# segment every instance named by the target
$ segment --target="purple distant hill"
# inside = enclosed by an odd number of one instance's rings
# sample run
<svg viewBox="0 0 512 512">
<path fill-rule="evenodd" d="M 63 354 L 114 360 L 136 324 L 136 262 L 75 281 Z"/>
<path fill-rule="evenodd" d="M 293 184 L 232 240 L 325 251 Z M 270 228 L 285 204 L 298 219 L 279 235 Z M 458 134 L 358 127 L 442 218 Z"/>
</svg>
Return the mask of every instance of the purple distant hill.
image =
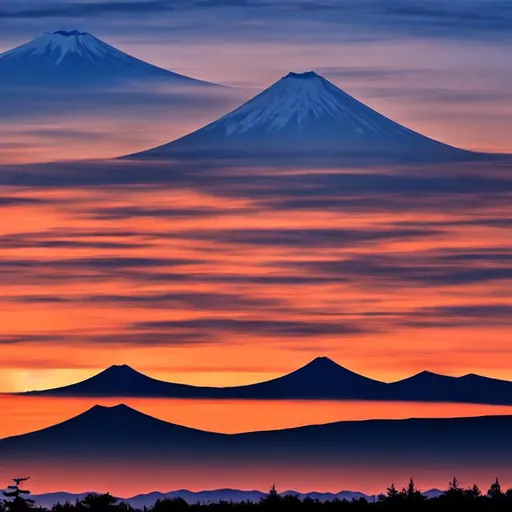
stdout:
<svg viewBox="0 0 512 512">
<path fill-rule="evenodd" d="M 254 490 L 222 489 L 195 491 L 181 489 L 176 491 L 164 492 L 153 492 L 137 495 L 127 498 L 120 498 L 120 501 L 128 504 L 135 509 L 151 508 L 159 500 L 180 498 L 190 504 L 207 503 L 217 503 L 222 501 L 235 503 L 248 502 L 256 503 L 269 495 L 265 492 Z M 302 500 L 307 498 L 321 501 L 346 500 L 361 499 L 372 500 L 373 496 L 356 491 L 343 490 L 336 493 L 329 493 L 311 492 L 303 493 L 292 490 L 288 490 L 278 494 L 282 496 L 295 496 Z M 67 502 L 73 503 L 82 499 L 89 494 L 98 494 L 94 492 L 74 494 L 65 492 L 54 492 L 31 496 L 35 501 L 36 505 L 45 507 L 49 509 L 57 503 L 63 504 Z M 432 489 L 423 493 L 427 498 L 439 497 L 443 492 L 437 489 Z"/>
<path fill-rule="evenodd" d="M 343 400 L 353 399 L 364 400 L 452 402 L 512 405 L 512 382 L 470 374 L 459 377 L 453 377 L 427 372 L 423 372 L 408 378 L 392 383 L 381 382 L 358 374 L 343 367 L 326 357 L 318 357 L 298 370 L 278 378 L 249 385 L 230 387 L 202 387 L 162 381 L 151 378 L 125 365 L 113 366 L 90 378 L 78 383 L 54 389 L 31 391 L 26 394 L 41 396 L 133 397 L 201 398 L 216 399 L 320 399 Z"/>
</svg>

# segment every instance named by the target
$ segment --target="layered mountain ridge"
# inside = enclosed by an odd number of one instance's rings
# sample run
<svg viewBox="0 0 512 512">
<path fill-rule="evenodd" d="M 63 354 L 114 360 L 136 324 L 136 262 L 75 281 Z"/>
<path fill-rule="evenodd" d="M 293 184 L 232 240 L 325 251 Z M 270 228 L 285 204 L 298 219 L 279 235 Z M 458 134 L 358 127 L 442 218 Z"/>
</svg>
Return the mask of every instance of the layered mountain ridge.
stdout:
<svg viewBox="0 0 512 512">
<path fill-rule="evenodd" d="M 361 469 L 368 475 L 368 466 L 360 463 L 371 461 L 372 470 L 390 472 L 404 480 L 424 468 L 443 481 L 449 480 L 447 474 L 477 468 L 481 477 L 489 478 L 489 470 L 484 476 L 481 468 L 492 468 L 493 475 L 508 471 L 512 447 L 512 416 L 488 416 L 461 418 L 340 421 L 326 424 L 235 434 L 222 434 L 198 430 L 156 419 L 121 404 L 113 407 L 95 407 L 76 417 L 39 431 L 0 440 L 0 457 L 4 464 L 30 467 L 36 474 L 53 464 L 70 473 L 79 471 L 81 479 L 95 485 L 102 482 L 105 472 L 127 467 L 134 479 L 151 472 L 153 485 L 161 485 L 171 475 L 183 482 L 216 485 L 241 471 L 248 475 L 256 468 L 265 467 L 269 476 L 289 474 L 291 466 L 299 479 L 307 477 L 312 487 L 324 481 L 325 471 L 337 475 L 345 475 L 346 482 Z"/>
<path fill-rule="evenodd" d="M 0 458 L 4 467 L 24 469 L 29 467 L 34 481 L 48 480 L 48 468 L 59 467 L 59 483 L 65 487 L 78 479 L 90 489 L 104 489 L 105 474 L 109 474 L 109 490 L 119 496 L 119 489 L 126 489 L 127 474 L 138 488 L 187 487 L 225 489 L 227 485 L 260 486 L 276 482 L 284 489 L 292 489 L 306 481 L 310 487 L 352 488 L 375 483 L 376 475 L 386 475 L 377 485 L 384 487 L 388 481 L 405 482 L 413 475 L 419 474 L 434 485 L 442 485 L 455 474 L 469 481 L 484 482 L 510 473 L 512 416 L 490 416 L 463 418 L 346 421 L 277 430 L 224 434 L 197 430 L 156 419 L 121 404 L 113 407 L 94 407 L 76 417 L 39 431 L 0 440 Z M 150 505 L 151 501 L 163 497 L 159 492 L 151 496 L 139 495 L 132 505 Z M 181 496 L 190 499 L 215 499 L 214 495 L 205 493 L 192 496 L 184 491 Z M 315 492 L 311 497 L 321 499 L 330 495 Z M 233 494 L 221 492 L 219 497 L 230 498 Z M 51 472 L 51 483 L 56 480 Z M 341 491 L 340 498 L 348 495 Z"/>
<path fill-rule="evenodd" d="M 84 381 L 55 389 L 31 391 L 26 394 L 41 396 L 142 397 L 235 399 L 320 399 L 343 400 L 353 399 L 366 400 L 450 402 L 512 405 L 512 382 L 470 374 L 459 377 L 452 377 L 425 371 L 396 382 L 388 383 L 369 378 L 347 369 L 326 357 L 318 357 L 299 369 L 271 380 L 247 385 L 228 387 L 218 387 L 196 386 L 158 380 L 145 375 L 126 365 L 115 365 Z"/>
<path fill-rule="evenodd" d="M 237 503 L 246 502 L 256 503 L 267 497 L 268 493 L 257 490 L 232 489 L 231 488 L 196 491 L 182 489 L 166 492 L 155 491 L 136 495 L 128 498 L 119 498 L 120 502 L 125 503 L 136 509 L 151 508 L 157 500 L 181 498 L 189 504 L 229 502 Z M 287 490 L 280 493 L 280 496 L 295 496 L 302 500 L 307 498 L 317 500 L 321 502 L 338 500 L 348 500 L 364 498 L 368 501 L 374 499 L 370 495 L 357 491 L 344 490 L 337 492 L 301 492 L 293 490 Z M 94 492 L 76 494 L 65 492 L 54 492 L 31 496 L 36 504 L 50 509 L 58 503 L 63 504 L 67 502 L 71 503 L 84 498 L 89 494 L 98 494 Z M 429 498 L 438 496 L 443 493 L 438 489 L 431 489 L 422 493 Z"/>
</svg>

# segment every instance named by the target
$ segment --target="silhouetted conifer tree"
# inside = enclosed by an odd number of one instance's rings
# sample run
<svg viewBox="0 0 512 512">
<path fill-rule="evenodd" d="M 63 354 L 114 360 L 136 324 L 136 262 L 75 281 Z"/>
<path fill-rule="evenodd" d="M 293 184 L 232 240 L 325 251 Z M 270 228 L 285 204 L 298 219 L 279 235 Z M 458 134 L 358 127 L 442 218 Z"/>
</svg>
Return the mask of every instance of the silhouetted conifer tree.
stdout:
<svg viewBox="0 0 512 512">
<path fill-rule="evenodd" d="M 414 480 L 411 478 L 407 487 L 407 488 L 402 491 L 405 495 L 407 502 L 414 503 L 417 507 L 421 502 L 425 501 L 425 498 L 421 492 L 421 491 L 416 488 Z"/>
<path fill-rule="evenodd" d="M 387 498 L 390 500 L 395 500 L 395 501 L 400 497 L 400 493 L 396 488 L 394 483 L 393 482 L 389 488 L 387 488 Z"/>
<path fill-rule="evenodd" d="M 456 493 L 458 493 L 462 491 L 462 488 L 460 487 L 460 483 L 458 479 L 454 476 L 452 480 L 449 482 L 449 486 L 448 491 L 458 492 Z"/>
<path fill-rule="evenodd" d="M 488 496 L 492 499 L 499 499 L 504 497 L 504 495 L 502 491 L 501 485 L 498 478 L 496 478 L 495 482 L 492 483 L 488 491 Z"/>
<path fill-rule="evenodd" d="M 281 500 L 281 498 L 277 491 L 277 490 L 274 484 L 273 484 L 270 489 L 267 497 L 263 499 L 264 504 L 271 507 L 271 508 L 275 508 L 280 504 Z"/>
<path fill-rule="evenodd" d="M 477 499 L 481 497 L 482 493 L 478 485 L 474 484 L 471 488 L 466 491 L 465 494 L 468 498 L 473 499 Z"/>
<path fill-rule="evenodd" d="M 308 509 L 311 508 L 315 508 L 315 501 L 310 498 L 306 498 L 302 503 L 298 496 L 294 495 L 287 495 L 281 498 L 278 494 L 278 498 L 280 502 L 280 508 L 287 511 L 295 511 L 299 509 L 304 503 L 304 508 Z"/>
<path fill-rule="evenodd" d="M 9 499 L 4 501 L 4 508 L 6 512 L 27 512 L 33 508 L 34 501 L 26 496 L 30 495 L 30 491 L 20 487 L 20 483 L 28 481 L 30 477 L 20 477 L 12 479 L 15 485 L 9 485 L 7 491 L 3 491 L 3 495 Z"/>
<path fill-rule="evenodd" d="M 458 479 L 454 476 L 452 480 L 449 482 L 448 489 L 444 492 L 445 496 L 451 501 L 461 502 L 464 498 L 464 492 L 462 488 Z"/>
<path fill-rule="evenodd" d="M 108 493 L 100 495 L 92 494 L 87 495 L 80 503 L 79 505 L 87 510 L 91 512 L 109 512 L 115 509 L 114 505 L 117 503 L 118 499 Z"/>
<path fill-rule="evenodd" d="M 67 502 L 63 504 L 59 503 L 55 504 L 52 508 L 52 512 L 73 512 L 77 510 L 81 510 L 84 508 L 79 504 L 79 500 L 77 499 L 74 504 Z"/>
<path fill-rule="evenodd" d="M 168 499 L 158 500 L 152 508 L 151 512 L 166 512 L 170 511 L 175 512 L 184 512 L 190 510 L 190 506 L 183 498 L 177 497 L 172 499 Z"/>
<path fill-rule="evenodd" d="M 426 499 L 411 479 L 406 487 L 400 493 L 393 484 L 387 490 L 387 495 L 380 496 L 378 501 L 362 499 L 355 499 L 351 501 L 335 499 L 327 502 L 309 498 L 301 500 L 295 495 L 280 496 L 273 485 L 267 496 L 258 503 L 245 502 L 239 503 L 225 502 L 190 505 L 182 498 L 158 500 L 153 507 L 147 507 L 143 512 L 455 512 L 459 510 L 466 512 L 512 512 L 512 488 L 504 493 L 498 479 L 490 486 L 487 496 L 483 496 L 479 488 L 475 484 L 472 488 L 462 489 L 459 481 L 455 478 L 449 482 L 447 490 L 438 498 Z M 55 505 L 51 512 L 138 512 L 125 503 L 120 502 L 113 496 L 107 495 L 90 495 L 80 501 Z M 10 495 L 5 505 L 0 501 L 0 512 L 48 512 L 42 509 L 38 509 L 29 503 L 28 508 L 13 509 L 16 497 L 22 502 L 24 497 Z M 16 492 L 16 486 L 11 486 L 9 493 Z"/>
</svg>

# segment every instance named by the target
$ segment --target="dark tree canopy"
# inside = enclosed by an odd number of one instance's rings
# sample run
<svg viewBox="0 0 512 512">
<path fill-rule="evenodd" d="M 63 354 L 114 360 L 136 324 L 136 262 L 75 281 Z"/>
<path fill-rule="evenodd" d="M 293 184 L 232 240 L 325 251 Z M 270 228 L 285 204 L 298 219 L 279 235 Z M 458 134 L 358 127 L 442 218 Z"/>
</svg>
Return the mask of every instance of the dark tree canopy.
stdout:
<svg viewBox="0 0 512 512">
<path fill-rule="evenodd" d="M 438 497 L 427 499 L 417 487 L 413 479 L 400 492 L 393 483 L 387 490 L 387 493 L 367 500 L 363 498 L 350 501 L 335 500 L 322 502 L 309 498 L 303 500 L 293 495 L 281 495 L 273 485 L 266 496 L 258 503 L 246 502 L 239 503 L 229 502 L 189 504 L 182 498 L 158 500 L 153 507 L 144 508 L 142 512 L 396 512 L 452 512 L 456 510 L 464 510 L 470 512 L 510 512 L 512 508 L 512 488 L 504 491 L 498 479 L 493 482 L 485 494 L 475 485 L 463 488 L 455 476 L 448 484 L 446 490 Z M 51 511 L 36 507 L 32 502 L 19 496 L 5 500 L 0 500 L 0 512 L 139 512 L 110 494 L 89 495 L 80 501 L 55 505 Z"/>
</svg>

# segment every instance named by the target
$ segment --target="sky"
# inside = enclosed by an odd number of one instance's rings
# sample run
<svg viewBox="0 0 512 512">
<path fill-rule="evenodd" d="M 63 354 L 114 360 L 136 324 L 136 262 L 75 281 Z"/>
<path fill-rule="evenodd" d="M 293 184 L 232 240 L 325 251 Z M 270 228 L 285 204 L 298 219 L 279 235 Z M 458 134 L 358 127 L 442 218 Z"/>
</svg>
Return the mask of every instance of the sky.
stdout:
<svg viewBox="0 0 512 512">
<path fill-rule="evenodd" d="M 76 97 L 63 101 L 48 112 L 25 98 L 13 103 L 10 98 L 0 107 L 1 161 L 27 161 L 116 156 L 169 141 L 214 119 L 291 71 L 314 70 L 324 75 L 349 93 L 397 121 L 442 141 L 470 149 L 499 152 L 512 152 L 510 140 L 512 105 L 510 87 L 512 72 L 506 64 L 512 43 L 509 27 L 512 20 L 510 3 L 504 0 L 432 0 L 428 1 L 366 0 L 355 3 L 347 0 L 239 0 L 201 0 L 188 2 L 173 0 L 84 1 L 56 0 L 21 1 L 0 3 L 1 32 L 0 50 L 7 50 L 42 34 L 60 29 L 76 29 L 88 31 L 129 53 L 158 65 L 192 76 L 237 87 L 226 98 L 199 105 L 169 96 L 165 102 L 155 95 L 111 101 L 105 113 L 105 101 L 85 102 L 89 109 L 76 108 Z M 64 152 L 59 137 L 64 131 L 67 144 Z"/>
<path fill-rule="evenodd" d="M 292 370 L 323 354 L 345 366 L 374 378 L 392 381 L 426 369 L 457 376 L 473 372 L 510 380 L 510 290 L 511 169 L 505 163 L 370 169 L 225 168 L 214 165 L 163 167 L 158 163 L 94 163 L 5 166 L 1 175 L 3 211 L 16 222 L 2 223 L 0 270 L 2 277 L 1 388 L 6 391 L 50 387 L 82 379 L 112 364 L 128 364 L 155 377 L 197 384 L 231 385 L 267 379 Z"/>
<path fill-rule="evenodd" d="M 288 174 L 279 169 L 237 170 L 235 179 L 223 168 L 182 174 L 159 184 L 160 174 L 148 172 L 148 180 L 118 181 L 105 177 L 114 165 L 15 168 L 12 163 L 113 156 L 172 140 L 214 118 L 291 71 L 316 70 L 351 94 L 390 117 L 435 138 L 470 149 L 511 153 L 512 106 L 510 65 L 512 7 L 508 1 L 474 0 L 414 2 L 394 0 L 334 1 L 288 0 L 102 1 L 0 1 L 0 49 L 6 50 L 48 31 L 74 28 L 88 31 L 135 56 L 185 74 L 231 86 L 230 93 L 214 101 L 188 102 L 182 97 L 160 99 L 155 93 L 116 101 L 111 97 L 80 111 L 63 97 L 55 110 L 22 95 L 24 110 L 7 101 L 0 107 L 1 205 L 7 221 L 0 224 L 2 291 L 0 345 L 0 391 L 54 386 L 82 379 L 111 364 L 126 363 L 161 378 L 199 384 L 230 385 L 266 379 L 290 371 L 319 355 L 327 355 L 353 370 L 389 381 L 426 369 L 456 375 L 474 372 L 512 380 L 510 368 L 510 169 L 484 167 L 429 169 L 419 179 L 413 170 L 346 170 L 336 178 L 318 169 Z M 24 187 L 16 178 L 27 175 Z"/>
<path fill-rule="evenodd" d="M 314 70 L 377 111 L 432 138 L 466 149 L 512 154 L 512 30 L 512 3 L 506 0 L 21 0 L 0 0 L 0 53 L 50 31 L 84 30 L 136 57 L 183 74 L 227 86 L 193 93 L 179 88 L 10 88 L 0 82 L 0 393 L 56 387 L 85 379 L 112 365 L 126 364 L 157 379 L 201 385 L 238 385 L 270 379 L 292 371 L 319 356 L 328 356 L 348 369 L 388 383 L 426 370 L 456 376 L 474 373 L 512 381 L 510 333 L 512 326 L 512 165 L 504 159 L 440 165 L 376 166 L 281 165 L 245 163 L 103 161 L 168 142 L 218 118 L 292 71 Z M 507 414 L 511 408 L 468 405 L 384 404 L 222 403 L 133 400 L 129 404 L 159 418 L 209 430 L 235 432 L 339 420 L 390 417 Z M 78 491 L 101 484 L 126 494 L 172 485 L 194 487 L 237 486 L 267 488 L 269 467 L 252 467 L 251 471 L 204 467 L 154 478 L 150 470 L 140 479 L 124 472 L 52 468 L 34 466 L 34 490 L 51 491 L 61 471 L 60 487 Z M 47 400 L 28 406 L 25 398 L 1 395 L 0 410 L 10 417 L 0 427 L 0 438 L 47 426 L 91 407 L 91 400 Z M 312 475 L 307 466 L 273 468 L 278 486 L 334 491 L 339 484 L 354 488 L 368 475 L 367 466 L 341 473 L 328 466 Z M 424 488 L 440 485 L 453 476 L 452 467 L 419 467 L 416 474 Z M 375 468 L 365 490 L 380 490 L 392 476 L 405 481 L 410 467 Z M 475 478 L 484 486 L 497 469 L 476 464 L 457 473 L 469 486 Z M 3 467 L 0 476 L 5 480 L 14 469 Z M 506 482 L 512 482 L 509 468 L 501 468 Z"/>
</svg>

